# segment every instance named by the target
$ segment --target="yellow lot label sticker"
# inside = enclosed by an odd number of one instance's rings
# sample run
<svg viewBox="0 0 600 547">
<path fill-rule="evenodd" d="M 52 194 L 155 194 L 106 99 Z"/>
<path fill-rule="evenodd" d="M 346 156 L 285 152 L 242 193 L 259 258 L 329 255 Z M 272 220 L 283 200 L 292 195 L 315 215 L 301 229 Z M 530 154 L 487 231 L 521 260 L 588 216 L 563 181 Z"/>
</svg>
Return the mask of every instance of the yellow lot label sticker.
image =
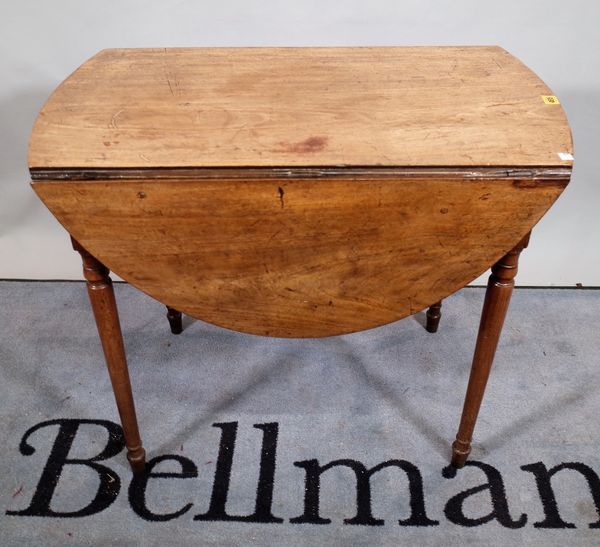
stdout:
<svg viewBox="0 0 600 547">
<path fill-rule="evenodd" d="M 541 95 L 542 99 L 545 104 L 560 104 L 560 103 L 557 97 L 553 95 Z"/>
</svg>

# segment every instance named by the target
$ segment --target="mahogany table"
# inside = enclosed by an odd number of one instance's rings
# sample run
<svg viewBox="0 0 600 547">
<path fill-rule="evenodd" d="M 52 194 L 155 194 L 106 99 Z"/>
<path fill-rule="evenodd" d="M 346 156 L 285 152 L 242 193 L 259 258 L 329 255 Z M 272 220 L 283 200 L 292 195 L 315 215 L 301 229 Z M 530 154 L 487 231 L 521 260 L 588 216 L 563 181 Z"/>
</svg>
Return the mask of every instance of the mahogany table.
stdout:
<svg viewBox="0 0 600 547">
<path fill-rule="evenodd" d="M 460 468 L 469 454 L 472 435 L 514 283 L 519 253 L 526 247 L 530 231 L 566 187 L 572 171 L 572 138 L 562 106 L 546 85 L 517 59 L 499 47 L 380 47 L 368 48 L 111 49 L 102 51 L 82 65 L 56 89 L 40 113 L 30 138 L 29 161 L 33 189 L 70 234 L 83 259 L 84 273 L 124 431 L 129 460 L 135 472 L 143 469 L 145 463 L 109 270 L 168 306 L 173 332 L 180 331 L 181 312 L 236 331 L 279 337 L 322 337 L 358 331 L 395 321 L 429 307 L 428 330 L 436 331 L 442 299 L 460 289 L 492 265 L 462 417 L 453 449 L 452 463 Z"/>
</svg>

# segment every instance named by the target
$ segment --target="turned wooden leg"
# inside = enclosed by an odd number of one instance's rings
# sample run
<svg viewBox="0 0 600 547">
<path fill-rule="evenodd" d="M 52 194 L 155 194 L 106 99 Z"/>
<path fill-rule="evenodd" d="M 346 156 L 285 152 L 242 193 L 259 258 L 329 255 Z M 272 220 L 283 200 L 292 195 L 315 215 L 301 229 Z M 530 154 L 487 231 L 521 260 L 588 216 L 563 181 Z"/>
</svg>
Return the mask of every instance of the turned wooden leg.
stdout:
<svg viewBox="0 0 600 547">
<path fill-rule="evenodd" d="M 459 468 L 464 465 L 470 452 L 473 432 L 492 364 L 514 285 L 514 278 L 517 272 L 518 260 L 521 251 L 527 246 L 529 239 L 528 233 L 515 248 L 509 252 L 494 265 L 488 282 L 470 376 L 461 419 L 456 439 L 453 444 L 452 466 Z"/>
<path fill-rule="evenodd" d="M 182 313 L 173 308 L 167 306 L 167 313 L 166 315 L 168 319 L 170 326 L 171 332 L 174 334 L 179 334 L 183 331 L 182 320 Z"/>
<path fill-rule="evenodd" d="M 76 240 L 72 238 L 73 248 L 80 253 L 83 263 L 83 270 L 91 303 L 118 409 L 124 434 L 127 451 L 127 457 L 134 472 L 142 472 L 145 467 L 145 454 L 139 433 L 122 336 L 113 288 L 108 269 L 81 246 Z"/>
<path fill-rule="evenodd" d="M 441 312 L 442 302 L 440 301 L 430 306 L 426 314 L 426 330 L 431 333 L 437 332 L 439 323 L 441 316 Z"/>
</svg>

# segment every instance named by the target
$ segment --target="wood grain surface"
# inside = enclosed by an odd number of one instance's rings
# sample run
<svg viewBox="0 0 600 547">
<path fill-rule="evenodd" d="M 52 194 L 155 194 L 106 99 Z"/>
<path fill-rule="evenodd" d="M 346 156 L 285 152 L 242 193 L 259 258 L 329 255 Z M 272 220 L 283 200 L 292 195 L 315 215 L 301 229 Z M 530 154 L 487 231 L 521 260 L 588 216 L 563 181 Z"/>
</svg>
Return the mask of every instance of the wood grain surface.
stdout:
<svg viewBox="0 0 600 547">
<path fill-rule="evenodd" d="M 284 337 L 318 337 L 357 331 L 391 322 L 421 310 L 465 286 L 516 245 L 556 199 L 566 184 L 566 180 L 520 179 L 406 178 L 397 180 L 310 179 L 69 181 L 34 182 L 33 188 L 67 230 L 93 255 L 124 279 L 170 307 L 209 322 L 243 332 Z"/>
<path fill-rule="evenodd" d="M 499 47 L 380 47 L 372 48 L 251 48 L 121 49 L 103 50 L 83 65 L 58 87 L 42 110 L 32 132 L 28 161 L 31 170 L 59 168 L 123 168 L 322 166 L 570 166 L 572 161 L 559 159 L 558 152 L 572 153 L 571 134 L 561 105 L 543 102 L 541 98 L 553 92 L 517 59 Z"/>
</svg>

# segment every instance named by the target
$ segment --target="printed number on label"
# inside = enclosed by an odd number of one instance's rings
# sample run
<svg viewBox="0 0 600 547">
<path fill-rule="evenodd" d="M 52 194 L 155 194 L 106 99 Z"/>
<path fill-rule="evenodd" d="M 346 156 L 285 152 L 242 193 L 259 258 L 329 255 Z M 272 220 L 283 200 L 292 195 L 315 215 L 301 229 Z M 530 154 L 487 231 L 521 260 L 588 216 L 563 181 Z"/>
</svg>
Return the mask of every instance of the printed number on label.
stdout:
<svg viewBox="0 0 600 547">
<path fill-rule="evenodd" d="M 542 99 L 545 104 L 561 104 L 556 96 L 548 96 L 542 95 Z"/>
</svg>

